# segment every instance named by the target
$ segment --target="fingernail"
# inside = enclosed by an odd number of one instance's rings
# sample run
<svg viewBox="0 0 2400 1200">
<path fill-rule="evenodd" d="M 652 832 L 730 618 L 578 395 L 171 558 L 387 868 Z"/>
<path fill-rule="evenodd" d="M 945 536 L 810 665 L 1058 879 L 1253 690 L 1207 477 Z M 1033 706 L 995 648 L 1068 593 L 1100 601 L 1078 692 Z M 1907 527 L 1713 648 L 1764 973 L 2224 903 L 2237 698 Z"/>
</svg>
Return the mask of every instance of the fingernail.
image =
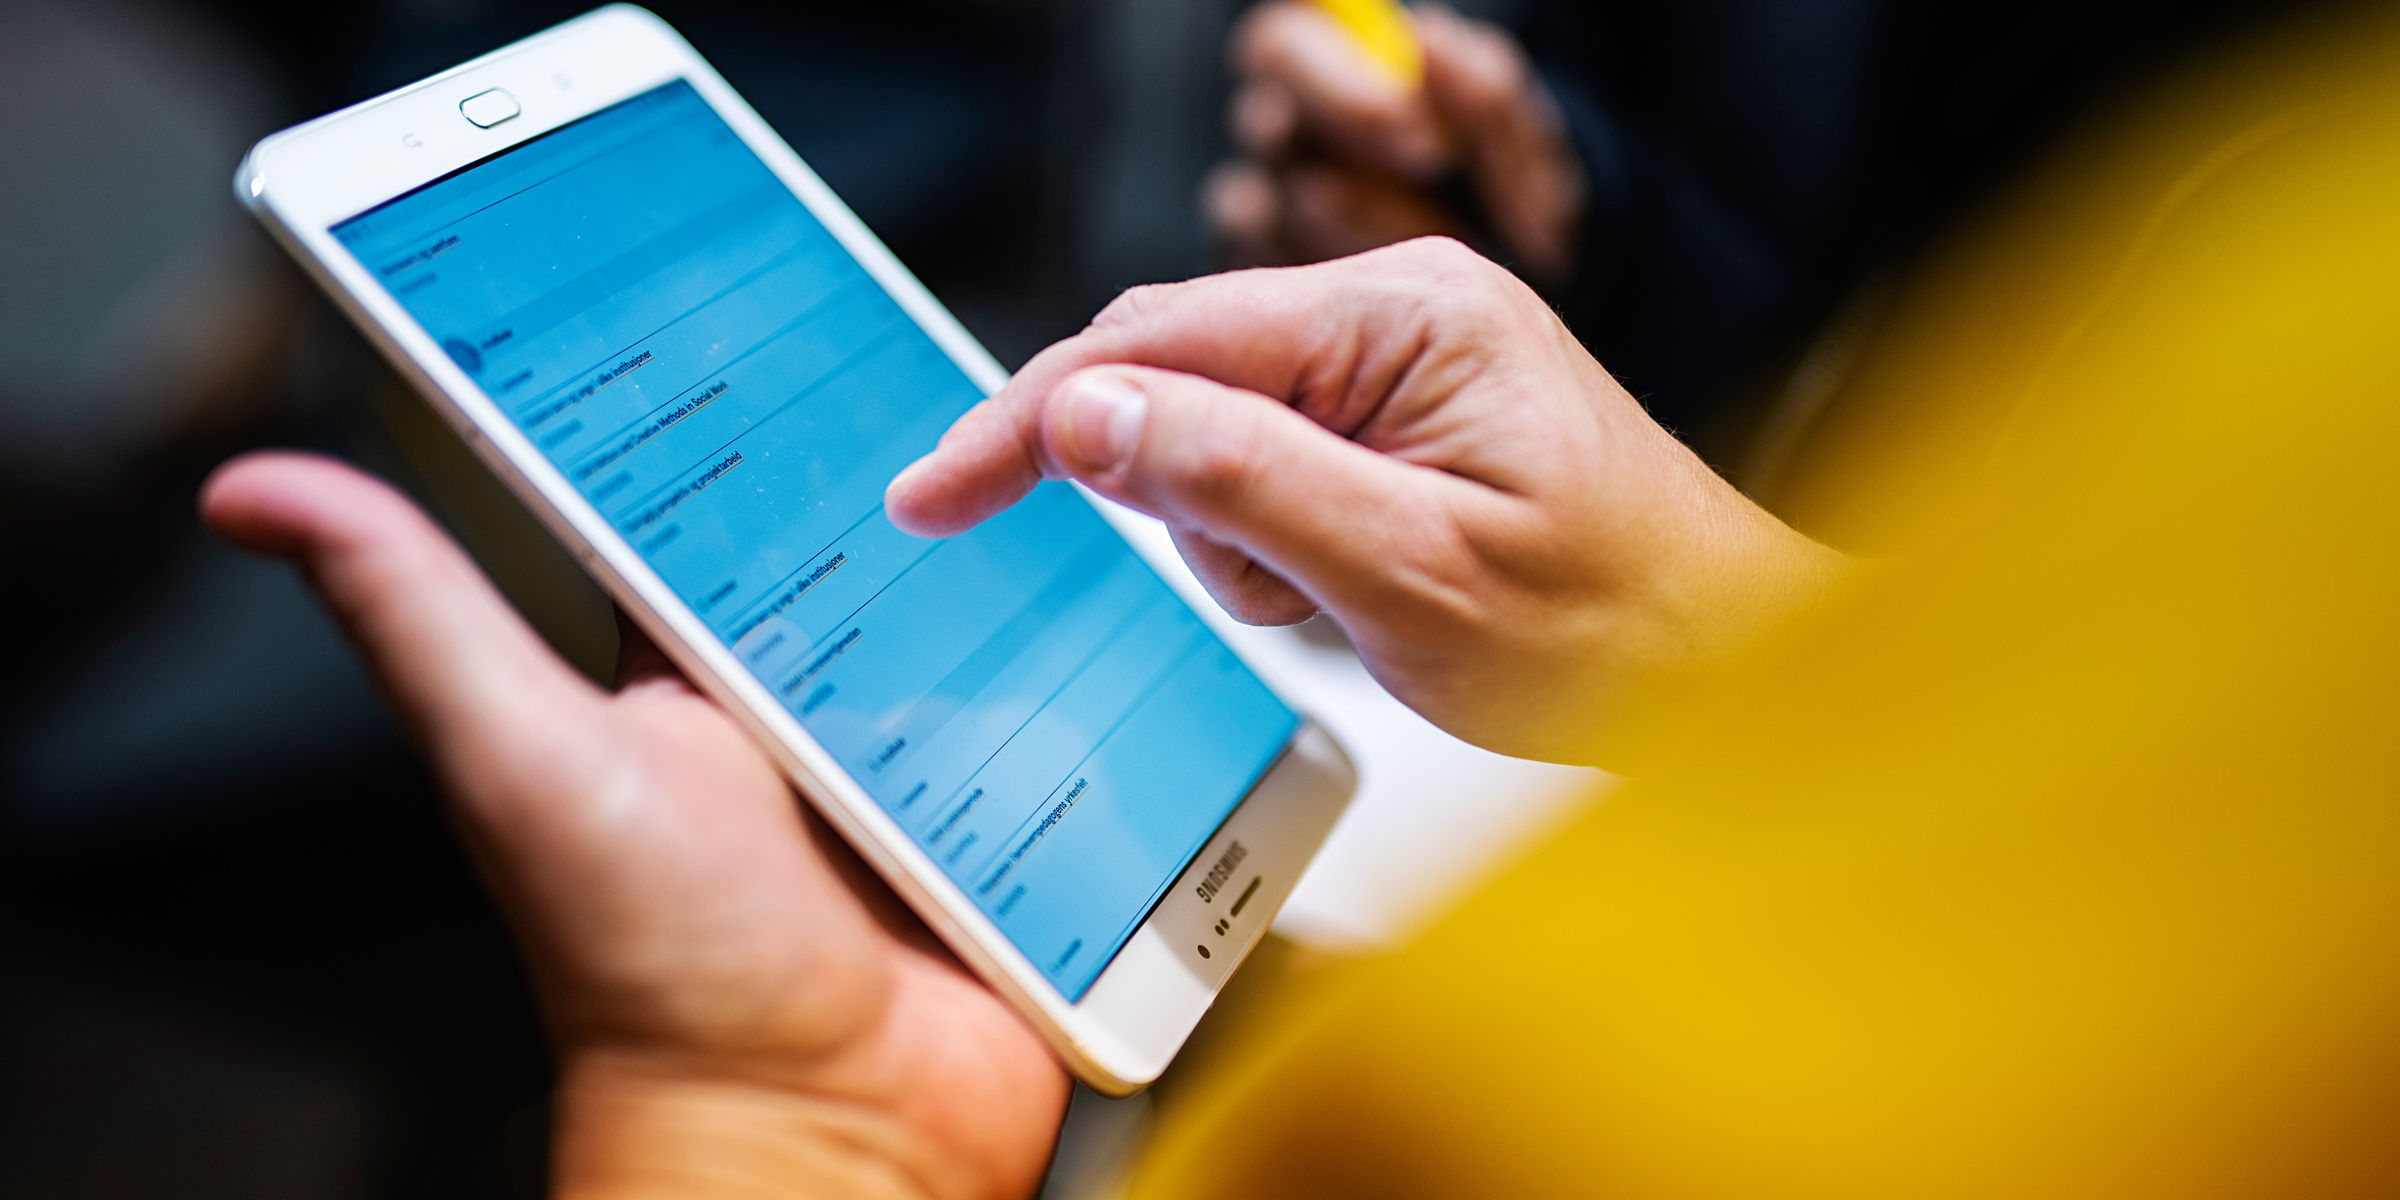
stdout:
<svg viewBox="0 0 2400 1200">
<path fill-rule="evenodd" d="M 1088 373 L 1077 377 L 1070 385 L 1066 401 L 1065 426 L 1069 455 L 1088 468 L 1109 469 L 1130 456 L 1139 438 L 1147 407 L 1146 395 L 1131 383 L 1115 375 Z"/>
</svg>

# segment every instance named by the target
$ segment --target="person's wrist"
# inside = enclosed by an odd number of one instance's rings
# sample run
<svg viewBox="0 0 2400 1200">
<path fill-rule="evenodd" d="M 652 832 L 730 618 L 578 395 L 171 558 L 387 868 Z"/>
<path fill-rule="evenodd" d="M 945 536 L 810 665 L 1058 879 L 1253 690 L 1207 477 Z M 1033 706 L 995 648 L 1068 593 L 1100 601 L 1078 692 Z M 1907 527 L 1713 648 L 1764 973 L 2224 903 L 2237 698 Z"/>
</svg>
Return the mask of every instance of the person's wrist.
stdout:
<svg viewBox="0 0 2400 1200">
<path fill-rule="evenodd" d="M 553 1149 L 553 1195 L 570 1200 L 628 1200 L 632 1198 L 836 1195 L 902 1200 L 979 1194 L 980 1190 L 894 1116 L 858 1101 L 714 1071 L 667 1055 L 612 1049 L 572 1051 L 561 1068 Z"/>
<path fill-rule="evenodd" d="M 1685 459 L 1698 501 L 1678 525 L 1678 535 L 1666 541 L 1666 556 L 1651 593 L 1678 634 L 1667 640 L 1676 653 L 1663 667 L 1670 671 L 1691 663 L 1708 661 L 1748 644 L 1760 634 L 1813 605 L 1843 577 L 1850 562 L 1845 555 L 1798 532 L 1736 490 L 1694 458 Z"/>
<path fill-rule="evenodd" d="M 1735 489 L 1639 409 L 1613 382 L 1595 373 L 1587 384 L 1603 409 L 1630 419 L 1613 423 L 1616 475 L 1641 481 L 1630 490 L 1582 480 L 1591 490 L 1568 489 L 1553 517 L 1581 566 L 1567 573 L 1583 603 L 1566 605 L 1558 634 L 1541 642 L 1563 648 L 1560 690 L 1550 699 L 1556 723 L 1541 731 L 1538 755 L 1604 764 L 1619 749 L 1600 733 L 1622 720 L 1627 702 L 1691 672 L 1705 672 L 1813 606 L 1852 571 L 1850 558 L 1794 529 Z"/>
</svg>

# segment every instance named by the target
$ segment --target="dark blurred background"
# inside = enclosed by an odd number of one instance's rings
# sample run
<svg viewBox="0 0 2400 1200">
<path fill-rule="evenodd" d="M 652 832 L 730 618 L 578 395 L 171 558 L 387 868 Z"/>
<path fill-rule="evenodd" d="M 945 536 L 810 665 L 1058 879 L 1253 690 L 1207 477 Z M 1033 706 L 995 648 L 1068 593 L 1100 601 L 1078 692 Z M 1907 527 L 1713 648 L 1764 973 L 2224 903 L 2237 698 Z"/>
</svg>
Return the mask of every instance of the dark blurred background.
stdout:
<svg viewBox="0 0 2400 1200">
<path fill-rule="evenodd" d="M 568 654 L 597 671 L 613 651 L 609 613 L 536 528 L 524 521 L 232 202 L 228 179 L 247 144 L 271 130 L 398 86 L 564 18 L 585 6 L 482 0 L 237 4 L 215 0 L 0 0 L 0 237 L 0 561 L 13 648 L 0 658 L 0 1196 L 465 1197 L 539 1193 L 548 1062 L 506 934 L 448 838 L 430 780 L 361 671 L 289 572 L 215 544 L 198 529 L 191 498 L 210 465 L 253 444 L 305 445 L 356 457 L 430 499 Z M 1614 232 L 1605 290 L 1570 308 L 1579 330 L 1671 424 L 1717 447 L 1740 445 L 1746 394 L 1767 387 L 1845 293 L 1918 246 L 2083 112 L 2200 41 L 2282 5 L 2149 2 L 1957 6 L 1939 20 L 1865 2 L 1718 3 L 1460 5 L 1541 32 L 1535 45 L 1587 105 L 1578 141 L 1649 215 Z M 1225 153 L 1223 43 L 1239 0 L 807 0 L 754 4 L 655 2 L 1006 363 L 1072 331 L 1122 286 L 1204 272 L 1214 260 L 1194 199 L 1203 173 Z"/>
</svg>

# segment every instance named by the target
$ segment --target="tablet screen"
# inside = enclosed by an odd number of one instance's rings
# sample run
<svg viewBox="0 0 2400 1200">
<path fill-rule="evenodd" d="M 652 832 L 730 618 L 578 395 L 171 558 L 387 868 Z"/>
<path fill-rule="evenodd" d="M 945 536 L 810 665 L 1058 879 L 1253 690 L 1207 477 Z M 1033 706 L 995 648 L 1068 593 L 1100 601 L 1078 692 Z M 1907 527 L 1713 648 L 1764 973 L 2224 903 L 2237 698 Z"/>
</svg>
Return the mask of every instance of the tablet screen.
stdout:
<svg viewBox="0 0 2400 1200">
<path fill-rule="evenodd" d="M 931 542 L 900 533 L 880 507 L 884 485 L 981 397 L 977 387 L 686 83 L 675 82 L 538 137 L 335 226 L 333 232 L 780 701 L 1070 999 L 1079 997 L 1293 735 L 1297 718 L 1257 681 L 1075 491 L 1055 482 L 966 536 Z"/>
</svg>

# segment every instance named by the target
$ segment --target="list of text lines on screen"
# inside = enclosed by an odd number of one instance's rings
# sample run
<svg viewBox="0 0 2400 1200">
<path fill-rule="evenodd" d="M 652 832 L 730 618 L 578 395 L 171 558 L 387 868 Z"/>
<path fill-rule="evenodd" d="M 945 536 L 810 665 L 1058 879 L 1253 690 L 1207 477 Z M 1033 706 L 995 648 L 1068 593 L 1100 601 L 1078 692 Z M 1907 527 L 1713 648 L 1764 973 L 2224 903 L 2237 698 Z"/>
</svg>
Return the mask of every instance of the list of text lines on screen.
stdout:
<svg viewBox="0 0 2400 1200">
<path fill-rule="evenodd" d="M 333 232 L 784 707 L 1070 1000 L 1079 998 L 1293 735 L 1296 720 L 1069 486 L 1047 483 L 1006 513 L 962 537 L 928 542 L 899 532 L 881 509 L 883 486 L 982 396 L 975 384 L 686 82 L 672 83 L 531 140 L 335 226 Z"/>
</svg>

